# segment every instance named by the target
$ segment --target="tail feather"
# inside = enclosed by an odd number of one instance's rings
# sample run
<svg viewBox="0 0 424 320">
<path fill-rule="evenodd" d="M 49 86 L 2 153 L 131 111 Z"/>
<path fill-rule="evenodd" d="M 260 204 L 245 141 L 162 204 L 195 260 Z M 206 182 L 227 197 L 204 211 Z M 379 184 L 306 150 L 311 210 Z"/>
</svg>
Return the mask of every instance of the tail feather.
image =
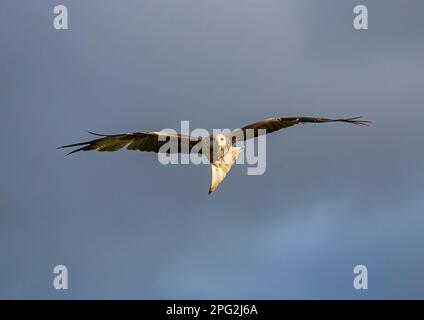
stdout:
<svg viewBox="0 0 424 320">
<path fill-rule="evenodd" d="M 211 163 L 211 182 L 209 190 L 209 195 L 214 192 L 219 185 L 224 179 L 230 170 L 232 166 L 235 162 L 242 149 L 241 147 L 231 147 L 227 153 L 224 158 Z"/>
</svg>

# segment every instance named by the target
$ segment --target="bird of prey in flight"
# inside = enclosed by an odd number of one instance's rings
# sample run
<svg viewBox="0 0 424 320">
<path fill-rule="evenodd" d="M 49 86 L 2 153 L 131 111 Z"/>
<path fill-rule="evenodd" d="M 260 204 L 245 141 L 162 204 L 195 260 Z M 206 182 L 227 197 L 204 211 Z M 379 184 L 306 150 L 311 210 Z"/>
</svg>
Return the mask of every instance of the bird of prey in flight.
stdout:
<svg viewBox="0 0 424 320">
<path fill-rule="evenodd" d="M 162 153 L 164 148 L 160 149 L 167 143 L 175 144 L 175 148 L 167 148 L 165 153 L 188 153 L 195 152 L 206 156 L 211 166 L 211 182 L 209 190 L 209 195 L 213 192 L 223 180 L 236 160 L 242 148 L 236 146 L 236 143 L 245 141 L 251 138 L 255 138 L 261 135 L 270 133 L 299 124 L 306 123 L 324 123 L 335 122 L 348 123 L 363 126 L 369 125 L 370 121 L 363 120 L 359 117 L 335 119 L 308 117 L 274 117 L 259 121 L 236 130 L 229 134 L 217 134 L 201 137 L 196 137 L 188 135 L 175 134 L 164 132 L 138 132 L 110 135 L 103 135 L 91 132 L 88 133 L 101 137 L 97 139 L 80 143 L 65 145 L 58 148 L 80 147 L 68 153 L 69 154 L 81 151 L 88 151 L 92 150 L 113 152 L 125 147 L 129 150 L 136 150 L 146 152 Z"/>
</svg>

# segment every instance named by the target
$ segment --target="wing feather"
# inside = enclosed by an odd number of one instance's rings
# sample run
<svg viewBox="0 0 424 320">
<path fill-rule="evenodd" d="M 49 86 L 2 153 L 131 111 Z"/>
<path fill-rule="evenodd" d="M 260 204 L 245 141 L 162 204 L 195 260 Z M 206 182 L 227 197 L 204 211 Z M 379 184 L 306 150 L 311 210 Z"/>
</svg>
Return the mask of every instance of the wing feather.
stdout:
<svg viewBox="0 0 424 320">
<path fill-rule="evenodd" d="M 161 132 L 140 132 L 111 135 L 103 135 L 91 132 L 88 133 L 98 136 L 101 136 L 101 138 L 79 143 L 61 146 L 60 148 L 80 147 L 68 153 L 67 155 L 82 151 L 86 151 L 95 150 L 103 152 L 113 152 L 121 149 L 125 147 L 129 150 L 161 153 L 161 148 L 165 143 L 169 142 L 171 147 L 166 152 L 173 152 L 173 150 L 179 150 L 176 152 L 184 152 L 186 149 L 190 151 L 195 145 L 201 141 L 201 137 L 194 137 L 185 135 Z M 188 148 L 183 148 L 184 143 L 188 145 Z"/>
<path fill-rule="evenodd" d="M 259 121 L 249 125 L 237 130 L 233 134 L 233 143 L 240 141 L 245 140 L 256 137 L 260 135 L 260 130 L 266 130 L 266 134 L 267 134 L 302 123 L 318 123 L 337 122 L 341 122 L 353 124 L 363 126 L 368 126 L 371 121 L 361 120 L 362 117 L 343 118 L 337 119 L 322 118 L 308 117 L 290 117 L 286 118 L 278 117 L 274 117 Z"/>
</svg>

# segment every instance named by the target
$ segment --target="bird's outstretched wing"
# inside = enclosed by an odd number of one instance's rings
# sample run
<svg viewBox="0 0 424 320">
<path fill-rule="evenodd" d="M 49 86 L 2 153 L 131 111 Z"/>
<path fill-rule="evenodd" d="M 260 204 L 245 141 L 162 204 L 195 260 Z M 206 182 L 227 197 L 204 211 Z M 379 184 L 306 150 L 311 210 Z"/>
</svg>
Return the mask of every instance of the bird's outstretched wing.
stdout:
<svg viewBox="0 0 424 320">
<path fill-rule="evenodd" d="M 336 122 L 340 122 L 349 123 L 362 126 L 368 126 L 371 121 L 361 120 L 362 117 L 345 118 L 337 119 L 320 118 L 308 117 L 294 117 L 282 118 L 274 117 L 272 118 L 268 118 L 246 126 L 233 132 L 232 137 L 232 142 L 235 143 L 239 141 L 245 140 L 259 136 L 261 133 L 259 129 L 266 130 L 266 134 L 270 133 L 299 124 L 304 123 L 319 123 Z"/>
<path fill-rule="evenodd" d="M 183 153 L 190 152 L 195 145 L 201 141 L 201 137 L 195 137 L 164 132 L 140 132 L 110 135 L 103 135 L 91 132 L 88 133 L 102 137 L 97 139 L 89 141 L 73 144 L 61 146 L 60 148 L 80 147 L 68 153 L 69 154 L 81 151 L 88 151 L 92 150 L 114 152 L 126 146 L 128 150 L 136 150 L 146 152 L 162 152 L 161 147 L 166 143 L 168 143 L 169 148 L 163 148 L 166 149 L 165 153 L 172 153 L 181 152 Z"/>
</svg>

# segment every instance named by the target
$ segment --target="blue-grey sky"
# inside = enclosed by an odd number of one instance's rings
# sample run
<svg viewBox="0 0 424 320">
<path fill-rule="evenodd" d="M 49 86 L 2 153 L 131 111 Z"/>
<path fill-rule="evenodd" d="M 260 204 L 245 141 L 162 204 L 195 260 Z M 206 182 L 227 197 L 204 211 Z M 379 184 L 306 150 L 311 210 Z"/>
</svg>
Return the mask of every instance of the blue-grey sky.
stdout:
<svg viewBox="0 0 424 320">
<path fill-rule="evenodd" d="M 4 0 L 0 2 L 0 144 L 0 298 L 149 298 L 266 298 L 270 299 L 295 298 L 424 298 L 424 252 L 421 247 L 424 240 L 424 176 L 423 147 L 424 1 L 401 1 L 223 0 L 27 1 Z M 208 195 L 210 169 L 205 165 L 160 165 L 156 155 L 132 152 L 76 154 L 67 158 L 57 146 L 89 139 L 84 130 L 111 133 L 179 128 L 180 120 L 189 120 L 192 128 L 235 128 L 269 116 L 302 116 L 338 117 L 362 115 L 374 123 L 368 128 L 337 124 L 297 126 L 267 137 L 267 172 L 261 176 L 248 176 L 244 165 L 236 165 L 212 197 Z M 353 7 L 359 3 L 369 6 L 369 31 L 353 30 Z M 70 30 L 60 31 L 53 29 L 53 7 L 58 4 L 68 5 Z M 69 270 L 69 290 L 59 292 L 52 287 L 54 265 L 65 264 Z M 360 263 L 369 267 L 369 290 L 360 292 L 353 288 L 353 268 Z"/>
</svg>

